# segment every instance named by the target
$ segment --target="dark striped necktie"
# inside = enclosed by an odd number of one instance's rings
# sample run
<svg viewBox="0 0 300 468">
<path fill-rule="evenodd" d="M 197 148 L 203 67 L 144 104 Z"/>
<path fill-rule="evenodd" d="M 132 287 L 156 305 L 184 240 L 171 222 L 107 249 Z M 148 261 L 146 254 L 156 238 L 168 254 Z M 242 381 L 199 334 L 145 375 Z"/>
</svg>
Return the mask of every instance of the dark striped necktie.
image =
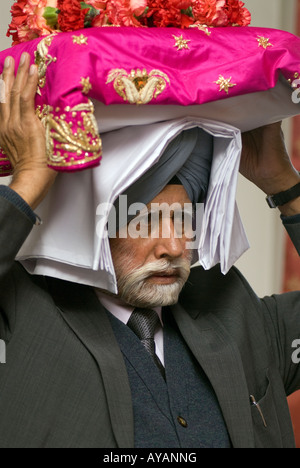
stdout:
<svg viewBox="0 0 300 468">
<path fill-rule="evenodd" d="M 154 310 L 150 309 L 136 308 L 132 313 L 127 325 L 138 337 L 148 353 L 149 353 L 159 370 L 165 380 L 165 370 L 161 362 L 157 356 L 155 350 L 155 344 L 154 337 L 155 331 L 158 326 L 160 322 L 158 315 Z"/>
</svg>

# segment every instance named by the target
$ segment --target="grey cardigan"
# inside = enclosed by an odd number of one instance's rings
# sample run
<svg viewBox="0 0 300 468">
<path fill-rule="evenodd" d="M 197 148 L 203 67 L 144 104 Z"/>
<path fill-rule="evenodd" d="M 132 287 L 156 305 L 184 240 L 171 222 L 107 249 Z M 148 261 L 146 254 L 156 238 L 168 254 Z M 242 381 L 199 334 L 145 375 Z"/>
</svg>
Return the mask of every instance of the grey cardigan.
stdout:
<svg viewBox="0 0 300 468">
<path fill-rule="evenodd" d="M 34 225 L 29 218 L 10 202 L 0 196 L 0 338 L 7 343 L 6 364 L 0 364 L 0 448 L 55 448 L 131 448 L 134 443 L 132 402 L 126 367 L 119 347 L 106 314 L 92 288 L 49 278 L 29 275 L 14 258 Z M 238 270 L 234 268 L 224 277 L 217 266 L 206 273 L 202 268 L 194 268 L 177 305 L 172 308 L 175 319 L 186 342 L 206 373 L 216 393 L 234 448 L 294 448 L 294 438 L 286 396 L 300 388 L 300 365 L 292 361 L 293 341 L 300 338 L 300 296 L 299 292 L 259 299 Z M 298 249 L 300 248 L 300 223 L 295 223 L 287 227 Z M 260 406 L 251 404 L 251 395 Z"/>
</svg>

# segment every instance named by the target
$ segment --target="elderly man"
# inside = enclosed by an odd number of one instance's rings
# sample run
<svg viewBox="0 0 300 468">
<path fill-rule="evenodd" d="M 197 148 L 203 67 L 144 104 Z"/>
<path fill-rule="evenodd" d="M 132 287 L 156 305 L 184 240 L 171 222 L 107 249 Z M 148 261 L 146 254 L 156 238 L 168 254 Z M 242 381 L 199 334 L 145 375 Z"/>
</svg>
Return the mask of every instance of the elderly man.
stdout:
<svg viewBox="0 0 300 468">
<path fill-rule="evenodd" d="M 169 210 L 167 217 L 160 213 L 156 235 L 133 238 L 125 234 L 129 227 L 124 225 L 110 242 L 112 256 L 118 282 L 118 297 L 81 285 L 47 277 L 29 275 L 14 258 L 38 219 L 34 211 L 55 181 L 56 174 L 46 166 L 44 131 L 34 112 L 34 97 L 38 79 L 35 66 L 29 67 L 29 58 L 25 53 L 15 80 L 13 59 L 7 58 L 3 75 L 6 86 L 6 103 L 0 106 L 0 143 L 12 162 L 14 173 L 10 187 L 0 187 L 1 250 L 0 259 L 0 337 L 6 344 L 6 364 L 0 364 L 0 444 L 1 448 L 24 447 L 127 448 L 132 447 L 173 448 L 230 447 L 240 448 L 269 447 L 293 447 L 295 443 L 285 396 L 300 388 L 300 367 L 293 359 L 293 345 L 300 335 L 300 295 L 296 293 L 259 300 L 235 267 L 224 277 L 218 267 L 206 272 L 201 268 L 191 268 L 191 254 L 187 246 L 190 236 L 184 225 L 182 236 L 176 236 L 175 210 Z M 286 191 L 300 183 L 300 178 L 287 157 L 279 123 L 245 135 L 241 172 L 269 195 L 285 192 L 286 199 L 280 208 L 284 222 L 296 246 L 300 250 L 300 199 L 295 188 L 293 195 Z M 197 200 L 199 193 L 192 199 L 182 178 L 176 177 L 150 200 L 149 209 L 154 203 L 180 206 Z"/>
</svg>

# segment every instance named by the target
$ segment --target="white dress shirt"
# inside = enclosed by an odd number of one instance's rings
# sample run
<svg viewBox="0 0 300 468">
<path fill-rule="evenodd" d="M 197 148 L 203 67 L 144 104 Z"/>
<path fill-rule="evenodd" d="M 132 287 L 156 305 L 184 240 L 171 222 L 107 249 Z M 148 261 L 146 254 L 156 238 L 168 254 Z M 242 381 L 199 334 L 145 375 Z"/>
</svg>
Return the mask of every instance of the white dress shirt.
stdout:
<svg viewBox="0 0 300 468">
<path fill-rule="evenodd" d="M 134 309 L 134 307 L 125 305 L 121 300 L 114 296 L 111 296 L 100 291 L 96 289 L 94 289 L 100 302 L 106 309 L 122 322 L 127 325 L 127 324 Z M 159 317 L 161 326 L 156 330 L 154 337 L 155 342 L 156 346 L 156 353 L 162 364 L 164 365 L 163 337 L 162 307 L 154 308 L 152 309 L 156 311 Z"/>
</svg>

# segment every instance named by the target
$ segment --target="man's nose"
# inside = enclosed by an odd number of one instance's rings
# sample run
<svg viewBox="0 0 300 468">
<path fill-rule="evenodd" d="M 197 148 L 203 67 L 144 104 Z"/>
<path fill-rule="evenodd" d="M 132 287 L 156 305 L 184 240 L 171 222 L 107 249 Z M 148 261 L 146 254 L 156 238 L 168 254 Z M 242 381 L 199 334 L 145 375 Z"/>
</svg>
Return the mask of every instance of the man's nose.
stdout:
<svg viewBox="0 0 300 468">
<path fill-rule="evenodd" d="M 155 256 L 157 259 L 166 258 L 177 258 L 182 256 L 184 252 L 185 248 L 185 243 L 183 238 L 176 233 L 173 222 L 172 220 L 164 221 L 161 226 L 160 235 L 158 239 L 155 239 Z"/>
</svg>

